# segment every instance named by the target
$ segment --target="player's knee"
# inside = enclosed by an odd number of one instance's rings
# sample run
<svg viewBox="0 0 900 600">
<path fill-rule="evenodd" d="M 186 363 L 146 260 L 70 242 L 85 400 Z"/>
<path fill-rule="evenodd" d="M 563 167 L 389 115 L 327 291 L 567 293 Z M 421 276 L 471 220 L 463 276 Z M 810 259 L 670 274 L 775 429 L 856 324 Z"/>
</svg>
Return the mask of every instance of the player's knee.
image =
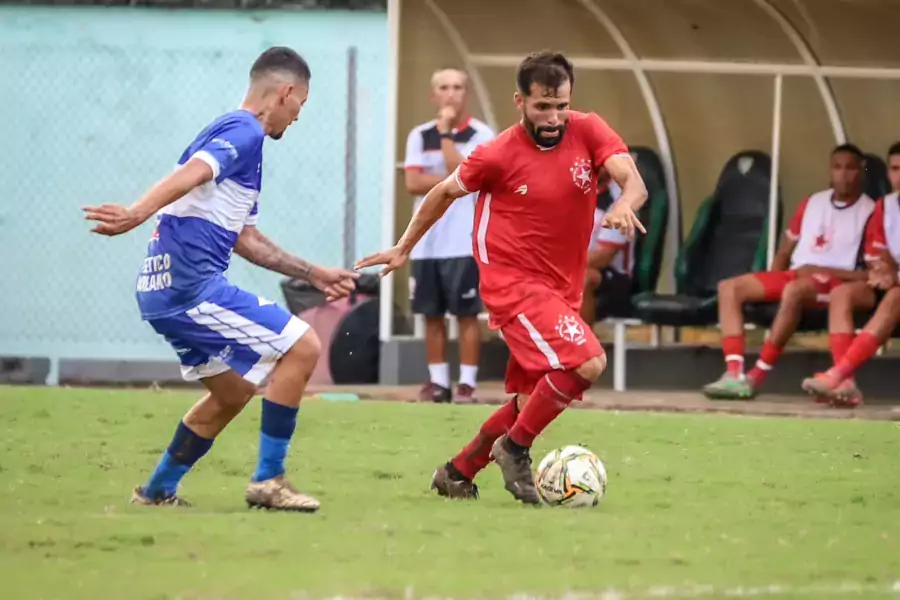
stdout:
<svg viewBox="0 0 900 600">
<path fill-rule="evenodd" d="M 799 306 L 808 299 L 811 295 L 814 296 L 815 290 L 805 280 L 797 280 L 791 282 L 786 285 L 782 293 L 781 302 L 781 306 L 794 308 Z"/>
<path fill-rule="evenodd" d="M 282 361 L 288 361 L 293 363 L 300 367 L 305 367 L 311 372 L 318 360 L 321 353 L 321 343 L 315 331 L 310 329 L 298 340 L 282 358 Z"/>
<path fill-rule="evenodd" d="M 457 322 L 460 329 L 466 329 L 475 328 L 479 327 L 479 323 L 477 315 L 473 316 L 457 316 Z"/>
<path fill-rule="evenodd" d="M 844 310 L 852 306 L 853 302 L 854 291 L 852 285 L 840 285 L 830 292 L 829 297 L 829 305 L 832 310 Z"/>
<path fill-rule="evenodd" d="M 257 385 L 242 378 L 236 378 L 231 387 L 225 392 L 218 390 L 211 396 L 214 401 L 220 404 L 231 408 L 239 412 L 255 395 L 258 389 Z"/>
<path fill-rule="evenodd" d="M 719 299 L 738 299 L 738 293 L 739 283 L 737 278 L 730 278 L 718 282 L 717 291 Z"/>
<path fill-rule="evenodd" d="M 426 326 L 426 333 L 433 335 L 444 335 L 446 330 L 446 321 L 444 315 L 440 316 L 428 316 L 425 318 Z"/>
<path fill-rule="evenodd" d="M 590 382 L 594 382 L 601 376 L 605 369 L 607 361 L 605 354 L 597 357 L 592 358 L 581 365 L 574 371 L 582 378 Z"/>
<path fill-rule="evenodd" d="M 879 308 L 884 306 L 886 310 L 890 311 L 896 320 L 900 320 L 900 315 L 897 314 L 900 312 L 900 287 L 894 287 L 886 292 L 881 302 Z"/>
<path fill-rule="evenodd" d="M 258 386 L 247 381 L 248 385 L 238 392 L 238 396 L 236 398 L 236 404 L 238 404 L 243 408 L 246 404 L 250 402 L 256 394 L 258 390 Z"/>
<path fill-rule="evenodd" d="M 530 396 L 529 394 L 517 394 L 516 397 L 517 409 L 520 413 L 523 410 Z"/>
</svg>

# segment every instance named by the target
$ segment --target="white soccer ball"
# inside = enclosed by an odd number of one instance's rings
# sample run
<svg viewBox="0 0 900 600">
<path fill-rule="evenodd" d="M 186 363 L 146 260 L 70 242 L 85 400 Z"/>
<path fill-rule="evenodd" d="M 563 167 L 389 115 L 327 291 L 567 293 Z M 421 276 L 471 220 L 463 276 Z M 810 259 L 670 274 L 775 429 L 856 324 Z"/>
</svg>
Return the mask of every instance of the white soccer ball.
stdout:
<svg viewBox="0 0 900 600">
<path fill-rule="evenodd" d="M 607 482 L 607 473 L 602 461 L 593 453 L 584 447 L 573 445 L 554 450 L 547 454 L 539 464 L 536 475 L 536 483 L 540 496 L 545 503 L 552 506 L 583 507 L 596 506 L 605 494 Z"/>
</svg>

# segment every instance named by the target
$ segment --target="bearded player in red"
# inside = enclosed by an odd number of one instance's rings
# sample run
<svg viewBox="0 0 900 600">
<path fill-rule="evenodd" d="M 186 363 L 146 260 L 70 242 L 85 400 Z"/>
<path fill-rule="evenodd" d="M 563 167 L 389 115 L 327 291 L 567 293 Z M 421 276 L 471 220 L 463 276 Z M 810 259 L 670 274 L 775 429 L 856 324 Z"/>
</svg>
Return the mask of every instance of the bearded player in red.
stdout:
<svg viewBox="0 0 900 600">
<path fill-rule="evenodd" d="M 530 447 L 537 436 L 574 400 L 580 398 L 607 366 L 604 352 L 589 325 L 579 316 L 586 265 L 586 251 L 593 226 L 598 178 L 609 176 L 622 187 L 621 198 L 605 216 L 604 227 L 615 228 L 632 237 L 636 229 L 645 232 L 635 213 L 647 198 L 646 188 L 622 139 L 597 114 L 572 111 L 569 106 L 574 76 L 572 64 L 561 54 L 545 52 L 529 55 L 518 67 L 515 99 L 522 121 L 478 148 L 452 174 L 430 191 L 395 248 L 361 259 L 356 268 L 385 264 L 382 276 L 405 264 L 414 245 L 456 199 L 478 191 L 473 244 L 480 271 L 480 295 L 490 314 L 490 327 L 501 331 L 511 353 L 506 375 L 506 391 L 516 396 L 490 416 L 477 435 L 457 456 L 436 470 L 431 488 L 450 498 L 478 498 L 474 478 L 493 458 L 501 469 L 507 490 L 525 504 L 540 503 L 531 468 Z"/>
</svg>

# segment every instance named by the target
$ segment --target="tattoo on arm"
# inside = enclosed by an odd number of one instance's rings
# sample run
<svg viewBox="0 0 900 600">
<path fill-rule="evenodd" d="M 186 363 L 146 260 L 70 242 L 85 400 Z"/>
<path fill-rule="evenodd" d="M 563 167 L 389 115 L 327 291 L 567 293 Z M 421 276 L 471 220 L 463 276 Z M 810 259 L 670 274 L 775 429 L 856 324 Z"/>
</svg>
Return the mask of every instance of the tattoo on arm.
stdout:
<svg viewBox="0 0 900 600">
<path fill-rule="evenodd" d="M 245 227 L 242 231 L 235 246 L 235 252 L 250 262 L 256 265 L 292 278 L 308 281 L 313 269 L 312 264 L 283 250 L 263 234 L 255 227 Z"/>
</svg>

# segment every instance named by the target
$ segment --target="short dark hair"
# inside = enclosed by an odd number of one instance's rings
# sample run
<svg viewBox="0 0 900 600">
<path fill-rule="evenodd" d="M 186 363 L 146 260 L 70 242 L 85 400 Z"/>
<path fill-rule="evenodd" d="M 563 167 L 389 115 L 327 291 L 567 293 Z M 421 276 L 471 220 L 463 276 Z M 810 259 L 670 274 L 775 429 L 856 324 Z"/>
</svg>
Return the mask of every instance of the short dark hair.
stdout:
<svg viewBox="0 0 900 600">
<path fill-rule="evenodd" d="M 552 90 L 557 90 L 566 80 L 574 87 L 574 69 L 572 64 L 562 53 L 547 51 L 543 51 L 530 54 L 519 64 L 516 74 L 516 81 L 519 92 L 527 96 L 530 92 L 532 84 L 537 84 Z"/>
<path fill-rule="evenodd" d="M 302 82 L 308 82 L 311 78 L 311 73 L 308 62 L 290 47 L 276 46 L 265 50 L 256 60 L 250 70 L 250 79 L 254 81 L 265 75 L 276 72 L 288 72 Z"/>
<path fill-rule="evenodd" d="M 836 154 L 843 153 L 851 154 L 861 161 L 865 161 L 865 156 L 861 149 L 854 144 L 850 143 L 845 143 L 839 145 L 835 147 L 831 153 L 832 157 Z"/>
<path fill-rule="evenodd" d="M 888 157 L 894 156 L 896 155 L 900 155 L 900 141 L 898 141 L 891 145 L 888 151 Z"/>
</svg>

